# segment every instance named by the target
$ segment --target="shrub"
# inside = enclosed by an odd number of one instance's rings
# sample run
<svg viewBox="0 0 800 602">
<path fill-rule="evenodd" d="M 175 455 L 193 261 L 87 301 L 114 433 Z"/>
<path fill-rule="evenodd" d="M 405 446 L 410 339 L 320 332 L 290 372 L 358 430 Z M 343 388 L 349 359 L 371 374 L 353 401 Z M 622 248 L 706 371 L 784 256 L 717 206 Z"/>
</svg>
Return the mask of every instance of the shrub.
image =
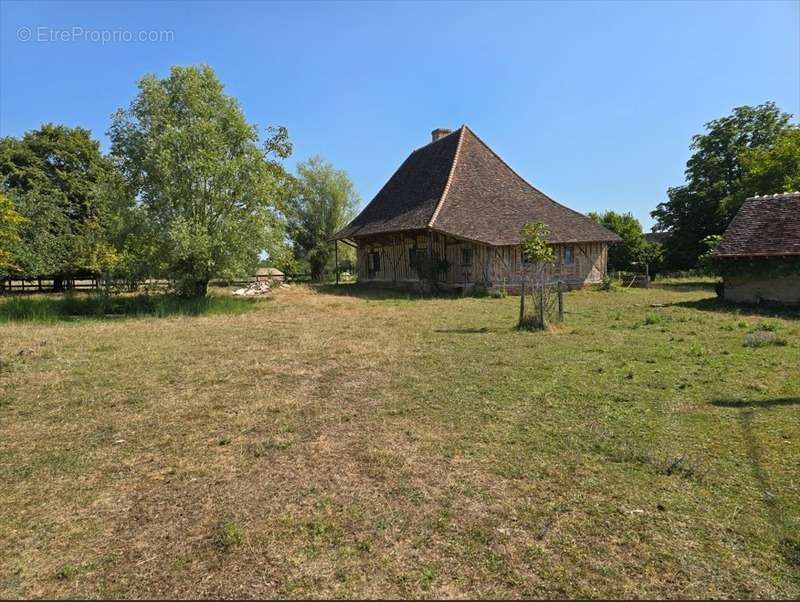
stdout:
<svg viewBox="0 0 800 602">
<path fill-rule="evenodd" d="M 769 321 L 763 321 L 756 324 L 753 331 L 775 332 L 779 329 L 777 323 Z"/>
<path fill-rule="evenodd" d="M 618 289 L 618 282 L 606 274 L 603 277 L 602 281 L 600 285 L 600 290 L 610 292 Z"/>
<path fill-rule="evenodd" d="M 767 331 L 756 331 L 745 336 L 743 346 L 754 348 L 772 345 L 779 346 L 784 346 L 787 344 L 786 340 L 779 337 L 773 332 Z"/>
</svg>

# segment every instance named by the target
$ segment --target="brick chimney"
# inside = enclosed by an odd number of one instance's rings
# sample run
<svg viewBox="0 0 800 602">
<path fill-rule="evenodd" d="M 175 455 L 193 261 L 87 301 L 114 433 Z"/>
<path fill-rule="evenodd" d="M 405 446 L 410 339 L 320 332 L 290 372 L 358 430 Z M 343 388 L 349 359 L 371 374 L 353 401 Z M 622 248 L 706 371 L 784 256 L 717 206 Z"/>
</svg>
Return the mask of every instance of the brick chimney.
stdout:
<svg viewBox="0 0 800 602">
<path fill-rule="evenodd" d="M 452 129 L 440 128 L 436 128 L 431 132 L 432 138 L 432 143 L 452 133 Z"/>
</svg>

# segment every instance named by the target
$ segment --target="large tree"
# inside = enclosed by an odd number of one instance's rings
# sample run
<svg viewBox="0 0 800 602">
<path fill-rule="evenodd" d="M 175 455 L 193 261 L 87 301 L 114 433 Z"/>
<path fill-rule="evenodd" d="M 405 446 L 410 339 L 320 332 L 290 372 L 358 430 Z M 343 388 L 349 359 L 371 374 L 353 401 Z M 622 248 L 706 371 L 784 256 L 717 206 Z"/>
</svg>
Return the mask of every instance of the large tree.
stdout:
<svg viewBox="0 0 800 602">
<path fill-rule="evenodd" d="M 612 211 L 608 211 L 601 213 L 589 213 L 590 218 L 620 236 L 622 241 L 609 246 L 608 259 L 609 268 L 616 270 L 632 270 L 634 262 L 641 262 L 644 258 L 647 245 L 640 222 L 630 213 L 619 213 Z"/>
<path fill-rule="evenodd" d="M 96 270 L 96 259 L 107 251 L 102 235 L 103 202 L 98 193 L 99 184 L 110 174 L 110 164 L 101 154 L 98 143 L 86 129 L 45 123 L 40 129 L 28 132 L 20 139 L 8 137 L 0 139 L 0 176 L 3 188 L 13 199 L 15 210 L 26 218 L 19 232 L 21 240 L 15 254 L 15 270 L 24 275 L 55 275 L 55 289 L 60 289 L 63 278 L 82 272 Z"/>
<path fill-rule="evenodd" d="M 731 115 L 706 123 L 706 133 L 693 136 L 691 147 L 693 153 L 686 166 L 686 184 L 668 189 L 668 200 L 659 204 L 652 213 L 658 230 L 669 231 L 670 235 L 665 244 L 665 261 L 671 268 L 690 268 L 695 266 L 700 255 L 706 251 L 703 241 L 707 236 L 721 234 L 748 194 L 746 182 L 747 169 L 743 158 L 754 149 L 771 147 L 788 125 L 791 115 L 783 112 L 771 101 L 761 105 L 736 107 Z"/>
<path fill-rule="evenodd" d="M 743 154 L 742 159 L 746 172 L 743 178 L 744 187 L 748 196 L 758 194 L 771 194 L 783 192 L 800 190 L 800 127 L 793 126 L 788 128 L 778 135 L 773 144 L 752 149 Z"/>
<path fill-rule="evenodd" d="M 289 235 L 293 241 L 295 253 L 298 260 L 307 262 L 313 278 L 317 280 L 334 269 L 334 248 L 330 238 L 351 220 L 360 201 L 357 193 L 346 172 L 334 168 L 331 164 L 319 157 L 313 157 L 298 165 L 295 190 L 286 208 Z"/>
<path fill-rule="evenodd" d="M 277 216 L 288 178 L 278 161 L 290 155 L 291 149 L 285 128 L 270 128 L 268 139 L 261 145 L 257 126 L 248 123 L 236 99 L 224 93 L 223 85 L 209 66 L 172 67 L 169 77 L 162 79 L 149 75 L 140 80 L 138 94 L 129 107 L 116 112 L 109 133 L 112 143 L 111 155 L 149 223 L 148 234 L 159 258 L 162 274 L 173 281 L 178 292 L 187 296 L 204 295 L 211 277 L 234 277 L 249 273 L 280 224 Z"/>
<path fill-rule="evenodd" d="M 16 265 L 16 250 L 21 241 L 19 234 L 19 230 L 26 220 L 22 215 L 15 211 L 10 199 L 7 194 L 0 192 L 0 275 L 4 275 L 18 269 Z"/>
</svg>

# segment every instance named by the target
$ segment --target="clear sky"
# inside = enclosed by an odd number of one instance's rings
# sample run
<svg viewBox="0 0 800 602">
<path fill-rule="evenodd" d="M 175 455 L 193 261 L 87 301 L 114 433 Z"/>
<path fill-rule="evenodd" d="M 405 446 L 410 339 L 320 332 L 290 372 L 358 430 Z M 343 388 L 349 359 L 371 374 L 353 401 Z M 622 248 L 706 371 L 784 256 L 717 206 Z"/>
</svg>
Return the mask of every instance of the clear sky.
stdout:
<svg viewBox="0 0 800 602">
<path fill-rule="evenodd" d="M 800 2 L 590 2 L 482 3 L 64 2 L 3 2 L 0 27 L 0 134 L 17 136 L 48 121 L 90 128 L 107 150 L 106 132 L 112 111 L 131 102 L 142 74 L 167 75 L 170 65 L 209 64 L 242 106 L 249 121 L 262 125 L 287 125 L 296 150 L 289 164 L 318 153 L 350 174 L 366 204 L 411 150 L 429 142 L 431 129 L 467 124 L 529 181 L 558 200 L 582 212 L 606 209 L 632 212 L 648 227 L 650 210 L 665 197 L 667 186 L 681 184 L 690 139 L 707 121 L 728 114 L 733 107 L 773 100 L 793 115 L 800 114 Z M 161 41 L 125 41 L 124 36 L 138 37 L 141 32 L 167 32 Z M 103 44 L 102 35 L 118 37 Z"/>
</svg>

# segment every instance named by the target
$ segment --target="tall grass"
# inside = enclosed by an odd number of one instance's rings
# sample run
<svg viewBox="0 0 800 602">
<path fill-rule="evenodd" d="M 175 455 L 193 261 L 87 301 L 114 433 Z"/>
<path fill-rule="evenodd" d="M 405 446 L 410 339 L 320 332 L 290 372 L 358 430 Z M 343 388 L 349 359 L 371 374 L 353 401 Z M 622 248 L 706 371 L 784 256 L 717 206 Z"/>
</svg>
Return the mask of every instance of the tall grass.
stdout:
<svg viewBox="0 0 800 602">
<path fill-rule="evenodd" d="M 67 294 L 62 296 L 48 295 L 41 295 L 26 297 L 11 297 L 0 300 L 0 323 L 23 321 L 28 322 L 43 322 L 47 323 L 84 318 L 97 319 L 109 319 L 125 317 L 152 317 L 191 316 L 221 314 L 239 314 L 254 308 L 260 300 L 249 298 L 238 298 L 226 296 L 212 296 L 190 299 L 169 295 L 121 295 L 113 296 L 101 294 Z"/>
</svg>

